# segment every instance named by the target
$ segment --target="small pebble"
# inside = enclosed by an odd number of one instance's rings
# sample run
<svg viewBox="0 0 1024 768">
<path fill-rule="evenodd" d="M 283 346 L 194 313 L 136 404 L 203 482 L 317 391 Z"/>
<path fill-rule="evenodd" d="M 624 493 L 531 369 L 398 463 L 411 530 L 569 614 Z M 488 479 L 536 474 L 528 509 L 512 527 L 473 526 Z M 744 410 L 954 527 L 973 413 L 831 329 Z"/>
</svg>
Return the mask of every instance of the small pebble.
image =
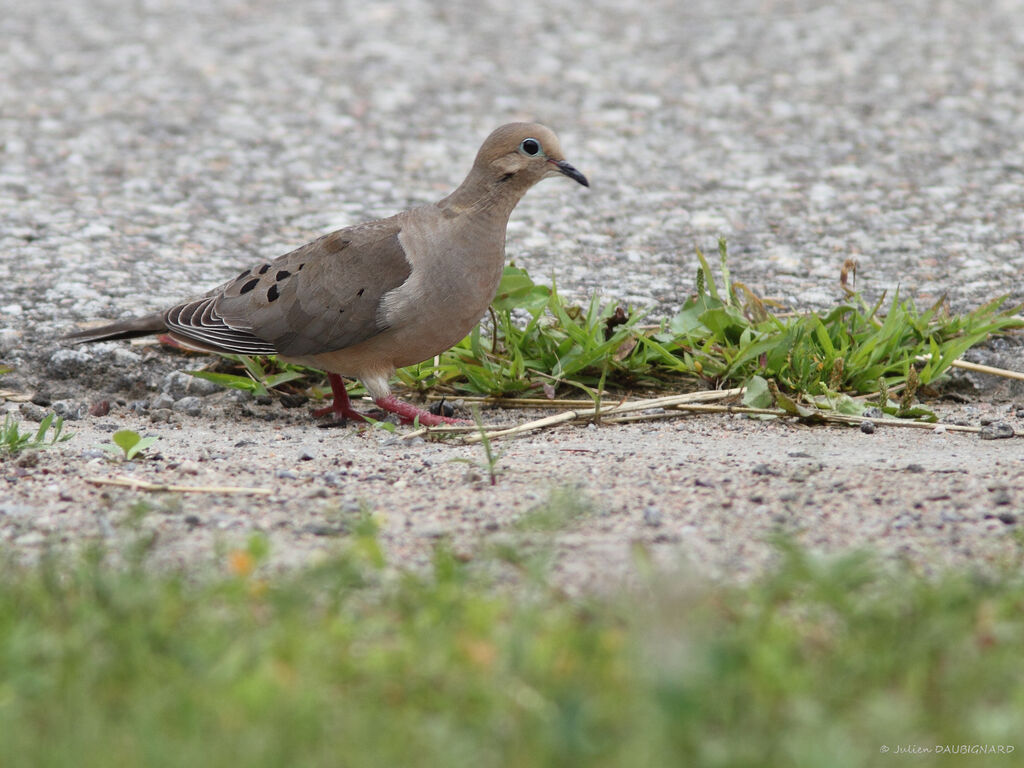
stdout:
<svg viewBox="0 0 1024 768">
<path fill-rule="evenodd" d="M 770 467 L 768 464 L 763 463 L 755 466 L 752 470 L 753 474 L 763 476 L 778 476 L 779 472 Z"/>
<path fill-rule="evenodd" d="M 876 431 L 876 427 L 873 421 L 865 421 L 860 424 L 860 431 L 865 434 L 872 434 Z"/>
<path fill-rule="evenodd" d="M 299 461 L 310 461 L 314 459 L 313 455 L 306 451 L 302 451 L 299 456 Z"/>
<path fill-rule="evenodd" d="M 72 378 L 81 374 L 95 360 L 92 352 L 79 348 L 61 348 L 54 352 L 49 360 L 48 373 L 57 379 L 63 379 Z"/>
<path fill-rule="evenodd" d="M 195 514 L 188 514 L 184 519 L 185 524 L 191 529 L 200 526 L 202 523 L 201 519 Z"/>
<path fill-rule="evenodd" d="M 308 523 L 301 528 L 302 532 L 322 537 L 332 537 L 346 534 L 348 530 L 343 526 L 335 526 L 319 523 Z"/>
<path fill-rule="evenodd" d="M 69 421 L 79 420 L 89 411 L 84 403 L 80 403 L 68 400 L 60 400 L 52 403 L 52 410 L 59 416 Z"/>
<path fill-rule="evenodd" d="M 173 407 L 175 400 L 170 394 L 164 393 L 160 393 L 151 401 L 150 408 L 155 409 L 169 409 Z"/>
<path fill-rule="evenodd" d="M 29 450 L 22 453 L 18 458 L 16 462 L 17 466 L 25 468 L 31 468 L 37 466 L 39 462 L 39 451 Z"/>
<path fill-rule="evenodd" d="M 222 390 L 221 385 L 199 377 L 189 375 L 180 371 L 175 371 L 166 375 L 160 383 L 160 392 L 171 396 L 175 399 L 187 395 L 205 395 Z"/>
<path fill-rule="evenodd" d="M 173 412 L 168 408 L 160 408 L 150 411 L 150 421 L 155 423 L 168 422 L 173 418 Z"/>
<path fill-rule="evenodd" d="M 454 416 L 454 408 L 443 399 L 442 400 L 434 403 L 429 407 L 429 412 L 435 415 L 439 415 L 451 418 Z"/>
<path fill-rule="evenodd" d="M 190 416 L 199 416 L 202 412 L 202 402 L 199 397 L 193 396 L 187 396 L 181 398 L 174 403 L 173 410 L 185 413 Z"/>
<path fill-rule="evenodd" d="M 643 520 L 645 525 L 652 527 L 660 527 L 662 524 L 662 514 L 659 508 L 653 505 L 648 505 L 643 511 Z"/>
<path fill-rule="evenodd" d="M 19 405 L 19 411 L 23 417 L 31 421 L 40 422 L 44 419 L 48 413 L 46 409 L 32 402 L 24 402 Z"/>
<path fill-rule="evenodd" d="M 447 536 L 450 532 L 449 528 L 439 524 L 437 525 L 430 525 L 424 526 L 417 531 L 417 536 L 424 538 L 441 538 Z"/>
<path fill-rule="evenodd" d="M 980 439 L 988 440 L 1010 438 L 1016 434 L 1013 429 L 1007 422 L 995 422 L 982 427 L 979 433 Z"/>
<path fill-rule="evenodd" d="M 297 408 L 302 406 L 309 401 L 309 396 L 298 394 L 289 394 L 285 393 L 280 396 L 280 402 L 284 408 Z"/>
<path fill-rule="evenodd" d="M 876 407 L 870 407 L 863 410 L 861 415 L 866 418 L 873 419 L 878 419 L 883 418 L 884 414 L 880 408 Z"/>
<path fill-rule="evenodd" d="M 992 502 L 998 506 L 1006 506 L 1011 504 L 1011 497 L 1009 491 L 1005 488 L 1000 488 L 993 491 Z"/>
<path fill-rule="evenodd" d="M 110 404 L 109 400 L 100 400 L 93 403 L 89 408 L 89 415 L 96 417 L 102 417 L 108 415 L 110 410 Z"/>
<path fill-rule="evenodd" d="M 905 471 L 912 473 L 921 473 L 925 472 L 925 468 L 921 465 L 916 463 L 912 463 L 905 466 Z"/>
<path fill-rule="evenodd" d="M 1006 525 L 1013 525 L 1017 523 L 1018 518 L 1016 514 L 1006 511 L 996 513 L 985 513 L 984 518 L 988 520 L 998 520 Z"/>
<path fill-rule="evenodd" d="M 278 470 L 276 473 L 276 477 L 279 479 L 286 479 L 293 480 L 298 479 L 298 476 L 293 472 L 289 470 Z"/>
</svg>

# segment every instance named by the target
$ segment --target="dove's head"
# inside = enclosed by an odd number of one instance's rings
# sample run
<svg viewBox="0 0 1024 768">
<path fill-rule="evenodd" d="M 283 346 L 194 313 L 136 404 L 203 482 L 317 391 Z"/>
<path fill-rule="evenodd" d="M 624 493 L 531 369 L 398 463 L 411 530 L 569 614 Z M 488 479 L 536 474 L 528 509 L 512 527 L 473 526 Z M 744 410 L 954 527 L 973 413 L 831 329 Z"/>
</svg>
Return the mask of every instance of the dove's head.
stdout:
<svg viewBox="0 0 1024 768">
<path fill-rule="evenodd" d="M 460 187 L 437 205 L 452 213 L 461 213 L 486 209 L 503 212 L 506 217 L 529 188 L 542 179 L 551 176 L 565 176 L 589 187 L 586 177 L 564 159 L 557 137 L 548 127 L 535 123 L 510 123 L 493 131 L 480 148 L 470 172 Z"/>
<path fill-rule="evenodd" d="M 511 123 L 500 127 L 490 134 L 479 150 L 473 169 L 483 171 L 491 183 L 528 188 L 545 177 L 562 175 L 589 187 L 586 177 L 565 160 L 557 136 L 548 127 L 535 123 Z"/>
</svg>

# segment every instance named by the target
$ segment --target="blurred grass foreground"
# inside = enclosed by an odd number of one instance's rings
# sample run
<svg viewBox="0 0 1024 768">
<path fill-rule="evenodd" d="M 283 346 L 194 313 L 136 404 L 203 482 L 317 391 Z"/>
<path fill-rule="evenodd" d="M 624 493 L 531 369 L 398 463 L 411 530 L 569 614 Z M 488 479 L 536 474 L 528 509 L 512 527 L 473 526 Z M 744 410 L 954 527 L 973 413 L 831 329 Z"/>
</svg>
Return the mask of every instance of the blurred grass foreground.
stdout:
<svg viewBox="0 0 1024 768">
<path fill-rule="evenodd" d="M 856 554 L 823 561 L 783 541 L 773 568 L 744 586 L 653 574 L 622 593 L 571 597 L 550 583 L 543 560 L 501 552 L 464 561 L 439 545 L 429 573 L 414 573 L 385 563 L 372 526 L 363 526 L 335 556 L 298 571 L 274 572 L 266 562 L 266 542 L 258 537 L 204 570 L 174 571 L 152 566 L 145 548 L 47 557 L 28 565 L 5 553 L 0 594 L 0 766 L 92 766 L 864 766 L 880 764 L 885 749 L 927 747 L 927 765 L 970 765 L 957 750 L 969 748 L 993 765 L 1020 765 L 1020 723 L 1024 722 L 1024 586 L 1017 563 L 1002 578 L 955 571 L 930 578 Z"/>
</svg>

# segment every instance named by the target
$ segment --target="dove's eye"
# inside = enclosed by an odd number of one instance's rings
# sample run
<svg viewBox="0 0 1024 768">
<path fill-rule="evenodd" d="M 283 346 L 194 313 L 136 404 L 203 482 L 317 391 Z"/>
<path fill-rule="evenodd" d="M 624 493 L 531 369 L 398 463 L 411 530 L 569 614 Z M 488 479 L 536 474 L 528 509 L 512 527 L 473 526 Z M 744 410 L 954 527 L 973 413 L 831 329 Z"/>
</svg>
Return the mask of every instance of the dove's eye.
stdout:
<svg viewBox="0 0 1024 768">
<path fill-rule="evenodd" d="M 524 154 L 531 157 L 537 156 L 541 151 L 541 146 L 539 141 L 533 138 L 525 138 L 519 146 L 520 151 Z"/>
</svg>

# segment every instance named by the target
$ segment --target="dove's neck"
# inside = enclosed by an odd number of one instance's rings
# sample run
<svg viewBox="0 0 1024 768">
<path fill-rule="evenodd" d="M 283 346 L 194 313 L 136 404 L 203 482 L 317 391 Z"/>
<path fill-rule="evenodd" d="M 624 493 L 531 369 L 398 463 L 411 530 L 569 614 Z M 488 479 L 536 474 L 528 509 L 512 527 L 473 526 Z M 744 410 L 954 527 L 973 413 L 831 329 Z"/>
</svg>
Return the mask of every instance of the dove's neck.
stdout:
<svg viewBox="0 0 1024 768">
<path fill-rule="evenodd" d="M 532 184 L 517 183 L 517 179 L 513 178 L 496 177 L 484 170 L 474 168 L 460 186 L 448 196 L 437 203 L 439 208 L 450 215 L 460 216 L 471 215 L 475 218 L 487 218 L 493 223 L 506 224 L 514 208 Z"/>
</svg>

